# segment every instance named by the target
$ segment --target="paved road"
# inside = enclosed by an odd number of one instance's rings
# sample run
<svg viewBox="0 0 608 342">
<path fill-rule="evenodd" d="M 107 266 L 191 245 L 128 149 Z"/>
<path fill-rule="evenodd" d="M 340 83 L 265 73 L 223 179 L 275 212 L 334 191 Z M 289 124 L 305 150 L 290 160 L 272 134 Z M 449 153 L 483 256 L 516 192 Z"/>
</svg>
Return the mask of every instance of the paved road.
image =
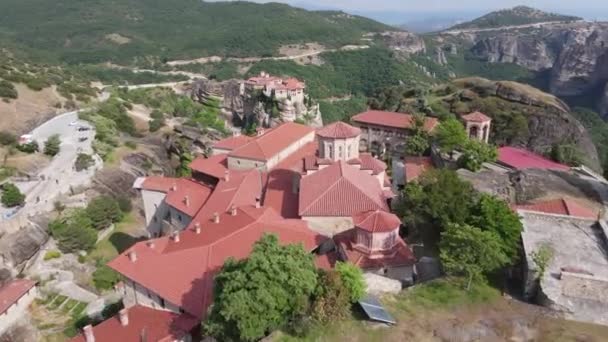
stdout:
<svg viewBox="0 0 608 342">
<path fill-rule="evenodd" d="M 95 156 L 96 166 L 84 171 L 78 172 L 74 170 L 74 163 L 79 153 L 93 154 L 91 143 L 94 138 L 95 132 L 89 123 L 78 120 L 78 110 L 57 116 L 39 126 L 30 133 L 39 144 L 42 150 L 45 140 L 57 133 L 61 140 L 61 150 L 51 161 L 51 162 L 38 173 L 39 180 L 27 182 L 14 182 L 26 195 L 26 203 L 15 216 L 29 217 L 53 210 L 53 204 L 58 197 L 62 195 L 70 194 L 71 189 L 89 184 L 96 170 L 102 163 L 99 157 Z M 78 131 L 77 127 L 88 127 L 88 131 Z M 8 210 L 2 209 L 2 219 Z M 17 217 L 11 217 L 8 221 L 20 219 Z M 81 137 L 87 140 L 79 141 Z"/>
<path fill-rule="evenodd" d="M 491 28 L 475 28 L 458 30 L 454 30 L 444 31 L 440 33 L 445 34 L 455 35 L 463 33 L 472 33 L 485 32 L 506 30 L 528 28 L 539 28 L 543 26 L 550 26 L 558 24 L 563 24 L 566 22 L 560 21 L 553 21 L 549 22 L 545 22 L 519 25 L 506 26 Z"/>
</svg>

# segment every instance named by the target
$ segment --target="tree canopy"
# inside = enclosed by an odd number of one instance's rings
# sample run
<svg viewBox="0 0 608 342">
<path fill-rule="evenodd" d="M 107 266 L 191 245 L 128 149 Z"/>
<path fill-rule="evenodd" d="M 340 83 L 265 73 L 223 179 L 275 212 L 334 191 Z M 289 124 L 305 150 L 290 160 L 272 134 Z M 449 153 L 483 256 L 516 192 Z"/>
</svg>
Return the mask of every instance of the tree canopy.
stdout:
<svg viewBox="0 0 608 342">
<path fill-rule="evenodd" d="M 57 219 L 49 223 L 49 230 L 51 234 L 56 241 L 60 250 L 65 253 L 71 253 L 83 250 L 84 251 L 90 250 L 95 244 L 97 240 L 97 233 L 92 227 L 91 221 L 84 210 L 77 210 L 66 217 Z"/>
<path fill-rule="evenodd" d="M 21 193 L 21 192 L 17 186 L 11 183 L 7 183 L 2 186 L 2 192 L 1 201 L 4 206 L 9 207 L 13 207 L 21 205 L 25 202 L 25 195 Z"/>
<path fill-rule="evenodd" d="M 90 218 L 92 227 L 99 230 L 107 228 L 113 223 L 119 222 L 122 218 L 122 212 L 117 201 L 113 198 L 109 196 L 101 196 L 92 200 L 86 208 L 86 215 Z"/>
<path fill-rule="evenodd" d="M 363 278 L 363 274 L 362 270 L 358 267 L 350 263 L 346 262 L 337 262 L 335 266 L 336 272 L 339 274 L 343 284 L 347 289 L 349 294 L 350 302 L 355 303 L 362 299 L 366 292 L 366 286 L 365 282 Z"/>
<path fill-rule="evenodd" d="M 45 141 L 44 148 L 44 154 L 45 154 L 52 157 L 53 156 L 57 155 L 60 151 L 61 140 L 59 135 L 56 134 L 51 136 Z"/>
<path fill-rule="evenodd" d="M 231 340 L 254 341 L 264 336 L 269 332 L 285 325 L 290 317 L 304 310 L 317 285 L 317 275 L 312 255 L 299 245 L 280 246 L 277 236 L 265 234 L 254 246 L 249 258 L 242 261 L 228 260 L 215 279 L 214 305 L 205 326 L 206 332 L 220 340 Z"/>
<path fill-rule="evenodd" d="M 462 146 L 462 154 L 458 161 L 460 166 L 474 172 L 479 171 L 484 163 L 497 161 L 498 153 L 497 148 L 494 146 L 474 139 L 470 139 Z"/>
<path fill-rule="evenodd" d="M 465 129 L 461 122 L 453 117 L 451 117 L 440 123 L 435 134 L 435 139 L 438 145 L 443 152 L 449 153 L 465 145 L 468 141 L 468 137 Z"/>
</svg>

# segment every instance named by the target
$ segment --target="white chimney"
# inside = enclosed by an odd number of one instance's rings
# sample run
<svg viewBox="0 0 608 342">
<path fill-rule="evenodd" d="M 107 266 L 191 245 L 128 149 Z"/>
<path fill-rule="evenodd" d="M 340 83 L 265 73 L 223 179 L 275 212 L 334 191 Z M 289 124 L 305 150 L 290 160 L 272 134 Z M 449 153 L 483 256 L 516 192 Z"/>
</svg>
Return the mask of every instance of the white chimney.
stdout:
<svg viewBox="0 0 608 342">
<path fill-rule="evenodd" d="M 233 205 L 231 208 L 230 212 L 231 216 L 236 216 L 237 214 L 237 210 L 236 206 Z"/>
<path fill-rule="evenodd" d="M 201 230 L 200 224 L 201 223 L 197 222 L 195 224 L 195 232 L 196 234 L 200 234 Z"/>
<path fill-rule="evenodd" d="M 171 188 L 172 191 L 176 191 L 177 189 L 177 185 L 174 183 Z"/>
<path fill-rule="evenodd" d="M 227 183 L 230 179 L 230 171 L 228 170 L 226 170 L 224 175 L 224 179 Z"/>
<path fill-rule="evenodd" d="M 179 231 L 175 232 L 173 234 L 173 241 L 177 243 L 178 242 L 180 241 Z"/>
<path fill-rule="evenodd" d="M 136 262 L 137 260 L 137 256 L 135 251 L 133 251 L 129 252 L 129 258 L 131 262 Z"/>
<path fill-rule="evenodd" d="M 219 224 L 220 222 L 220 217 L 218 213 L 216 211 L 213 215 L 213 219 L 214 223 Z"/>
<path fill-rule="evenodd" d="M 121 324 L 123 327 L 128 325 L 129 323 L 128 310 L 127 308 L 123 308 L 123 309 L 119 311 L 119 320 Z"/>
<path fill-rule="evenodd" d="M 83 328 L 83 332 L 85 339 L 86 342 L 95 342 L 95 338 L 94 336 L 93 329 L 92 325 L 89 324 Z"/>
<path fill-rule="evenodd" d="M 148 243 L 148 247 L 151 248 L 155 248 L 155 244 L 154 241 L 149 241 Z"/>
<path fill-rule="evenodd" d="M 190 206 L 190 202 L 189 197 L 187 194 L 184 198 L 184 202 L 187 208 L 188 207 Z"/>
<path fill-rule="evenodd" d="M 255 206 L 256 208 L 260 208 L 261 206 L 261 202 L 259 197 L 256 197 L 255 201 L 256 200 Z"/>
</svg>

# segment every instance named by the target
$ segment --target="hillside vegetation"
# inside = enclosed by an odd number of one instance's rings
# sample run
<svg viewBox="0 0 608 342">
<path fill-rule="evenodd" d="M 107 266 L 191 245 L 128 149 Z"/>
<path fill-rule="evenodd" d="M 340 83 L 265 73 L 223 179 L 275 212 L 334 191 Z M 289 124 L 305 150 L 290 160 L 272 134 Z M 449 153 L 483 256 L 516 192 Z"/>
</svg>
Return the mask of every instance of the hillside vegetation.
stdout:
<svg viewBox="0 0 608 342">
<path fill-rule="evenodd" d="M 443 118 L 453 115 L 467 114 L 474 111 L 481 111 L 492 118 L 491 140 L 498 145 L 506 145 L 521 146 L 548 156 L 555 148 L 572 148 L 576 150 L 580 162 L 599 170 L 600 166 L 598 153 L 589 133 L 570 111 L 570 107 L 554 96 L 527 85 L 508 81 L 492 81 L 481 78 L 466 78 L 455 80 L 447 84 L 435 87 L 429 90 L 422 88 L 394 87 L 380 92 L 370 101 L 371 108 L 413 113 L 419 112 Z M 602 137 L 598 137 L 596 141 L 599 142 Z M 561 162 L 575 162 L 565 160 Z"/>
<path fill-rule="evenodd" d="M 516 7 L 492 12 L 476 19 L 452 27 L 448 30 L 474 29 L 493 28 L 507 26 L 523 25 L 544 22 L 567 21 L 582 20 L 578 17 L 545 12 L 526 6 L 518 6 Z"/>
<path fill-rule="evenodd" d="M 213 55 L 230 56 L 267 56 L 276 54 L 278 47 L 284 44 L 314 42 L 330 47 L 358 43 L 364 33 L 388 30 L 388 26 L 360 17 L 332 11 L 312 12 L 277 3 L 259 4 L 244 2 L 202 2 L 198 0 L 178 0 L 170 1 L 148 0 L 89 0 L 85 1 L 63 0 L 50 1 L 42 0 L 2 0 L 0 4 L 0 44 L 12 50 L 22 51 L 28 55 L 49 61 L 55 60 L 71 63 L 93 63 L 109 61 L 124 63 L 145 59 L 180 59 Z"/>
</svg>

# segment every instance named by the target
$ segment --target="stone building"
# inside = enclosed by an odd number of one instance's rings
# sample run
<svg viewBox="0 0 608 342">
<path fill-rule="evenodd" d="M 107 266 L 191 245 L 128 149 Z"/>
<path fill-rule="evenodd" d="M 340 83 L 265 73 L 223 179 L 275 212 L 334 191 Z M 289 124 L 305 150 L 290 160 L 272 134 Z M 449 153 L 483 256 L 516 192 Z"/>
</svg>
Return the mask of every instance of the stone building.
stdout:
<svg viewBox="0 0 608 342">
<path fill-rule="evenodd" d="M 464 123 L 467 133 L 470 139 L 475 139 L 487 143 L 489 142 L 489 137 L 491 129 L 491 118 L 480 112 L 474 112 L 469 114 L 460 116 Z"/>
<path fill-rule="evenodd" d="M 27 309 L 35 298 L 37 294 L 36 282 L 26 279 L 17 279 L 9 282 L 0 288 L 0 335 L 7 331 L 11 326 L 23 319 L 25 314 L 27 313 Z"/>
</svg>

